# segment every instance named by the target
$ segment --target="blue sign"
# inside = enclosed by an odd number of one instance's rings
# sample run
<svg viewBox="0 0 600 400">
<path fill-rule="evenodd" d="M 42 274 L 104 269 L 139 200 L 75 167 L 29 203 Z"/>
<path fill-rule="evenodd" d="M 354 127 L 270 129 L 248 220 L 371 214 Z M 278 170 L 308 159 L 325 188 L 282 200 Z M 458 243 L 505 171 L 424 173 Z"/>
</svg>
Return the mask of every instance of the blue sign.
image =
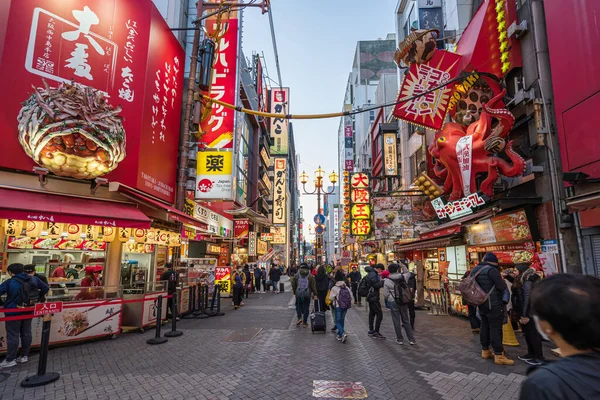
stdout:
<svg viewBox="0 0 600 400">
<path fill-rule="evenodd" d="M 323 234 L 325 230 L 325 227 L 322 225 L 317 225 L 315 228 L 315 233 L 318 234 Z"/>
<path fill-rule="evenodd" d="M 324 215 L 322 214 L 316 214 L 313 220 L 315 224 L 320 225 L 324 224 L 326 219 Z"/>
</svg>

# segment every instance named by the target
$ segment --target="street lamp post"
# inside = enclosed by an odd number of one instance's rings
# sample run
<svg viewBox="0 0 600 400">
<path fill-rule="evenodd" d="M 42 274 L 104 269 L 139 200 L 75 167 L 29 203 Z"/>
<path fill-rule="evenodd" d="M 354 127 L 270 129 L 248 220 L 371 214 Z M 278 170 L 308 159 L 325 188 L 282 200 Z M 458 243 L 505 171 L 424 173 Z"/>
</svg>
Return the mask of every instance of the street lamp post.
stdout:
<svg viewBox="0 0 600 400">
<path fill-rule="evenodd" d="M 302 184 L 303 191 L 305 195 L 317 195 L 317 214 L 319 214 L 321 209 L 321 195 L 326 195 L 334 193 L 336 184 L 338 180 L 338 174 L 333 170 L 329 176 L 329 179 L 333 186 L 331 191 L 324 190 L 324 181 L 325 171 L 319 166 L 315 172 L 314 187 L 315 185 L 314 191 L 306 191 L 306 184 L 309 179 L 309 177 L 304 170 L 300 175 L 300 181 Z M 315 255 L 316 261 L 322 254 L 322 234 L 318 234 L 315 228 L 315 236 L 316 240 L 315 247 Z"/>
</svg>

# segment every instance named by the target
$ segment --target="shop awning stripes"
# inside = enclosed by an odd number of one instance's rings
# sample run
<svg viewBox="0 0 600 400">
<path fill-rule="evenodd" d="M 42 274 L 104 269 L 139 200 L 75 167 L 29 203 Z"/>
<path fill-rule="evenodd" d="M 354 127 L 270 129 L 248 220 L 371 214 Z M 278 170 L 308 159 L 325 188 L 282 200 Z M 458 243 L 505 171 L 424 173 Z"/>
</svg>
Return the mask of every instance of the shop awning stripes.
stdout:
<svg viewBox="0 0 600 400">
<path fill-rule="evenodd" d="M 570 213 L 582 211 L 593 208 L 596 208 L 600 207 L 600 191 L 596 191 L 591 193 L 583 195 L 577 196 L 567 199 L 567 206 Z"/>
<path fill-rule="evenodd" d="M 434 249 L 450 246 L 451 245 L 452 237 L 447 237 L 445 238 L 428 240 L 412 242 L 404 245 L 398 245 L 395 250 L 396 252 L 400 252 L 413 250 Z"/>
<path fill-rule="evenodd" d="M 50 192 L 40 192 L 14 188 L 0 188 L 0 219 L 11 219 L 35 221 L 106 226 L 129 228 L 139 228 L 146 229 L 150 228 L 151 220 L 134 205 L 97 199 L 66 196 Z"/>
</svg>

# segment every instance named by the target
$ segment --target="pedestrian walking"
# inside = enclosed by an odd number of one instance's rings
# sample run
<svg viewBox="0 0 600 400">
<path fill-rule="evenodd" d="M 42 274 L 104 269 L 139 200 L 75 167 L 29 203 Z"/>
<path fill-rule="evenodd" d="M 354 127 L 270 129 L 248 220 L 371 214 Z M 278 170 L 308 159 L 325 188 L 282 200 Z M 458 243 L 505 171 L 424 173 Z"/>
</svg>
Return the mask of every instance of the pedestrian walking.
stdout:
<svg viewBox="0 0 600 400">
<path fill-rule="evenodd" d="M 245 296 L 247 299 L 249 294 L 252 287 L 252 276 L 248 264 L 244 264 L 243 272 L 245 276 L 245 286 L 244 284 L 245 292 Z"/>
<path fill-rule="evenodd" d="M 273 264 L 270 271 L 269 278 L 271 282 L 273 293 L 278 293 L 278 288 L 280 279 L 282 274 L 280 268 Z"/>
<path fill-rule="evenodd" d="M 292 290 L 296 299 L 297 326 L 303 325 L 304 327 L 308 327 L 308 318 L 310 310 L 310 306 L 311 298 L 316 301 L 317 299 L 317 293 L 315 279 L 312 275 L 307 264 L 303 263 L 300 268 L 299 273 L 294 276 L 291 281 Z"/>
<path fill-rule="evenodd" d="M 297 267 L 294 265 L 292 265 L 288 270 L 288 275 L 290 278 L 296 275 L 298 271 Z"/>
<path fill-rule="evenodd" d="M 351 271 L 348 275 L 348 277 L 350 281 L 352 293 L 355 306 L 357 303 L 360 307 L 361 305 L 361 297 L 358 293 L 358 286 L 360 281 L 362 277 L 356 266 L 352 266 Z"/>
<path fill-rule="evenodd" d="M 329 298 L 335 310 L 335 322 L 337 329 L 336 339 L 344 343 L 347 341 L 347 335 L 345 332 L 345 317 L 348 309 L 350 309 L 352 304 L 352 297 L 350 289 L 347 286 L 345 282 L 345 277 L 342 271 L 340 270 L 334 275 L 335 283 L 331 289 Z"/>
<path fill-rule="evenodd" d="M 467 306 L 468 314 L 468 319 L 470 323 L 472 334 L 480 334 L 481 321 L 477 314 L 477 306 L 468 303 L 463 297 L 462 304 Z M 461 281 L 471 275 L 472 268 L 465 272 L 465 273 L 461 279 Z"/>
<path fill-rule="evenodd" d="M 600 279 L 590 276 L 575 274 L 556 274 L 541 280 L 534 285 L 531 293 L 530 314 L 536 328 L 543 338 L 551 341 L 558 346 L 561 356 L 560 360 L 529 369 L 527 378 L 521 386 L 520 400 L 555 400 L 570 399 L 576 400 L 600 399 Z"/>
<path fill-rule="evenodd" d="M 258 293 L 261 293 L 262 272 L 262 270 L 257 266 L 255 266 L 253 273 L 254 273 L 254 291 Z"/>
<path fill-rule="evenodd" d="M 178 272 L 174 271 L 172 263 L 165 263 L 166 270 L 161 274 L 160 281 L 167 281 L 167 291 L 168 295 L 167 304 L 167 318 L 172 318 L 171 312 L 172 310 L 173 298 L 176 294 L 176 289 L 178 281 Z"/>
<path fill-rule="evenodd" d="M 368 335 L 376 339 L 385 339 L 385 337 L 379 332 L 383 317 L 383 314 L 380 301 L 380 290 L 383 286 L 383 282 L 378 275 L 384 270 L 383 264 L 377 264 L 373 267 L 368 266 L 364 269 L 367 273 L 366 279 L 368 289 L 367 300 L 369 307 L 369 328 Z"/>
<path fill-rule="evenodd" d="M 329 308 L 326 305 L 326 299 L 327 293 L 329 289 L 329 278 L 327 274 L 324 266 L 318 266 L 317 273 L 314 277 L 316 284 L 316 290 L 319 303 L 319 309 L 324 312 Z"/>
<path fill-rule="evenodd" d="M 482 358 L 487 359 L 494 359 L 494 363 L 500 365 L 514 365 L 514 361 L 505 356 L 502 340 L 503 336 L 502 325 L 503 327 L 505 301 L 504 300 L 504 294 L 507 288 L 498 268 L 498 259 L 494 253 L 487 253 L 484 257 L 482 262 L 473 269 L 470 276 L 477 274 L 475 280 L 482 290 L 488 294 L 488 299 L 478 307 L 479 313 L 481 317 L 480 340 L 482 348 Z M 490 344 L 492 348 L 490 351 Z"/>
<path fill-rule="evenodd" d="M 413 332 L 415 328 L 415 319 L 416 315 L 415 310 L 415 298 L 417 285 L 416 280 L 416 276 L 414 273 L 410 272 L 407 265 L 401 262 L 399 266 L 402 270 L 400 271 L 404 277 L 408 287 L 411 294 L 411 299 L 408 303 L 408 312 L 410 320 L 410 324 Z"/>
<path fill-rule="evenodd" d="M 39 279 L 24 272 L 23 265 L 19 263 L 8 265 L 7 271 L 11 278 L 0 284 L 0 297 L 6 295 L 6 298 L 2 304 L 6 309 L 13 309 L 23 307 L 31 307 L 37 302 L 42 302 L 49 289 L 48 286 Z M 5 359 L 0 364 L 0 369 L 14 367 L 18 362 L 23 363 L 28 362 L 28 357 L 32 341 L 32 336 L 31 327 L 32 319 L 31 318 L 17 320 L 5 321 L 7 351 Z M 3 314 L 7 317 L 13 317 L 31 314 L 31 312 L 7 312 Z M 17 357 L 19 345 L 19 340 L 21 344 L 21 356 Z"/>
<path fill-rule="evenodd" d="M 390 276 L 384 280 L 383 290 L 384 299 L 388 302 L 396 335 L 396 343 L 403 345 L 402 326 L 404 329 L 410 345 L 415 345 L 416 341 L 414 337 L 409 315 L 409 303 L 413 298 L 406 280 L 406 276 L 399 272 L 399 264 L 389 264 L 388 269 Z"/>
<path fill-rule="evenodd" d="M 246 277 L 241 266 L 237 266 L 237 269 L 233 270 L 231 278 L 231 282 L 233 290 L 233 296 L 234 310 L 240 308 L 242 304 L 242 300 L 244 289 L 245 281 Z"/>
<path fill-rule="evenodd" d="M 266 284 L 268 275 L 266 270 L 265 267 L 261 267 L 261 282 L 262 280 L 263 293 L 266 293 L 267 289 Z"/>
</svg>

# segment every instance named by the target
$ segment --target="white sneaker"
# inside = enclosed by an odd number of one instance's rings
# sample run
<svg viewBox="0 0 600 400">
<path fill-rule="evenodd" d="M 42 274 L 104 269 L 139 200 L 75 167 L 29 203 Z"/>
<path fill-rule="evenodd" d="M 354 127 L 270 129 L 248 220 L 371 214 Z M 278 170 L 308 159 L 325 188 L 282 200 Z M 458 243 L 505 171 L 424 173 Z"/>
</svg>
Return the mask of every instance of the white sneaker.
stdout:
<svg viewBox="0 0 600 400">
<path fill-rule="evenodd" d="M 18 357 L 14 360 L 18 363 L 27 363 L 28 361 L 28 357 L 26 356 L 21 356 L 23 357 Z"/>
<path fill-rule="evenodd" d="M 15 360 L 8 362 L 6 359 L 0 363 L 0 369 L 6 368 L 10 368 L 16 366 L 17 364 L 17 362 Z"/>
</svg>

